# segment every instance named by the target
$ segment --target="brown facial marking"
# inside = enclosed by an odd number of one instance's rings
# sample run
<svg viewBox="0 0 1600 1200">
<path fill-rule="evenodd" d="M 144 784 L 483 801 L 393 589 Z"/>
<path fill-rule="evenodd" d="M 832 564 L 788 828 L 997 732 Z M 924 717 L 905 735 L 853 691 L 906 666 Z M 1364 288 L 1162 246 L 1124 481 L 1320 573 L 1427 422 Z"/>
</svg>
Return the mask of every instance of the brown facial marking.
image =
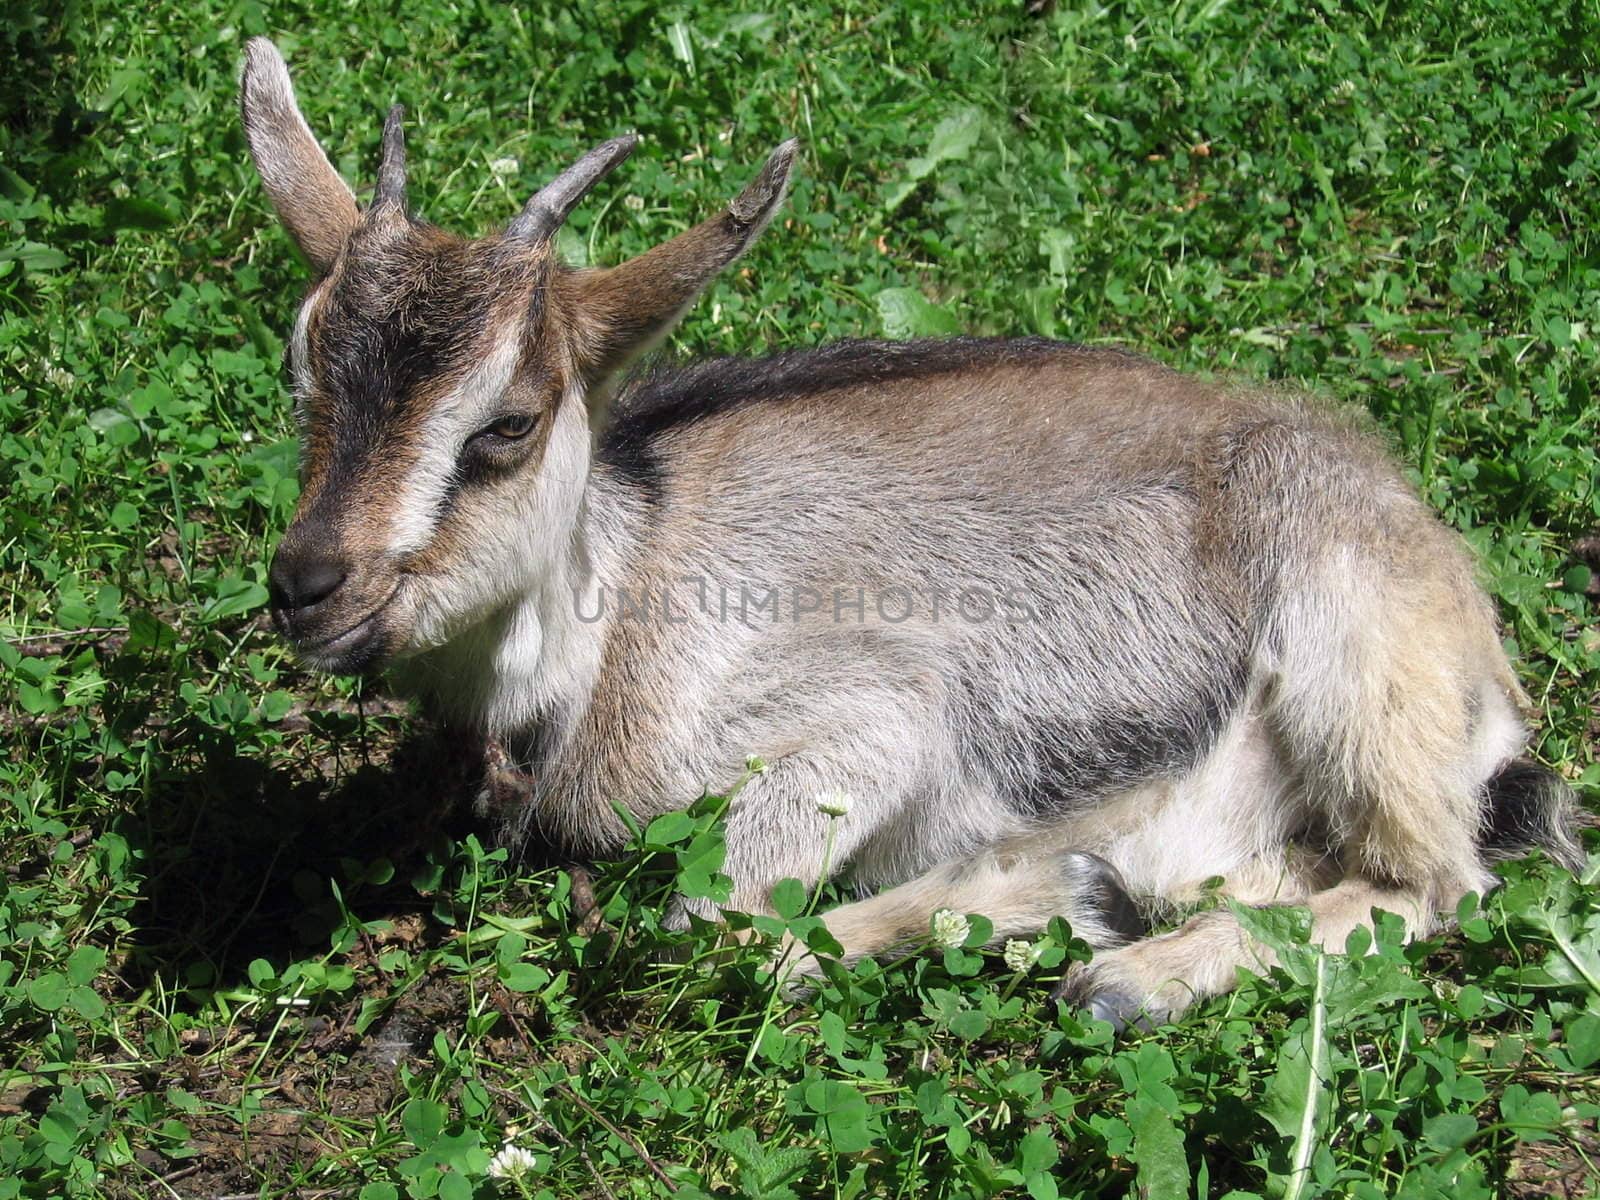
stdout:
<svg viewBox="0 0 1600 1200">
<path fill-rule="evenodd" d="M 359 231 L 307 326 L 311 381 L 304 465 L 304 492 L 297 519 L 323 520 L 356 543 L 382 537 L 385 522 L 373 520 L 372 508 L 395 496 L 416 459 L 418 440 L 437 405 L 462 386 L 505 323 L 495 308 L 529 294 L 542 265 L 523 248 L 495 239 L 469 243 L 426 225 L 409 224 L 396 236 L 387 230 Z"/>
<path fill-rule="evenodd" d="M 458 533 L 460 527 L 474 528 L 481 523 L 480 505 L 494 506 L 487 493 L 500 486 L 520 486 L 521 481 L 542 462 L 554 425 L 554 417 L 563 393 L 565 374 L 551 359 L 551 349 L 531 330 L 525 334 L 528 345 L 499 406 L 503 412 L 531 415 L 534 422 L 523 436 L 494 445 L 486 428 L 464 446 L 444 495 L 438 522 L 428 544 L 403 556 L 402 569 L 416 575 L 443 574 L 459 561 L 462 545 Z M 480 447 L 479 440 L 491 443 Z"/>
</svg>

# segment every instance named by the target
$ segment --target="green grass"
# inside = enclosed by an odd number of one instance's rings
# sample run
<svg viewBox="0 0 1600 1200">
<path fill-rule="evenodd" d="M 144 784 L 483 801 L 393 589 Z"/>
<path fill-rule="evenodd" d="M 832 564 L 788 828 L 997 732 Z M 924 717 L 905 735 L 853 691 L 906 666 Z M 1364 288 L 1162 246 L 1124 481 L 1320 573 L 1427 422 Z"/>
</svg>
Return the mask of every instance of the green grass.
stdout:
<svg viewBox="0 0 1600 1200">
<path fill-rule="evenodd" d="M 687 353 L 757 350 L 881 332 L 1030 332 L 1141 348 L 1179 367 L 1301 382 L 1372 409 L 1428 499 L 1473 541 L 1543 721 L 1534 750 L 1596 800 L 1599 657 L 1593 572 L 1570 549 L 1599 526 L 1600 35 L 1588 0 L 1255 5 L 1140 0 L 1026 16 L 1019 4 L 776 5 L 740 16 L 614 0 L 549 8 L 459 0 L 385 4 L 21 0 L 0 29 L 0 666 L 0 1196 L 517 1195 L 485 1170 L 508 1139 L 534 1153 L 525 1196 L 1211 1196 L 1582 1196 L 1600 1168 L 1600 857 L 1581 880 L 1527 863 L 1449 938 L 1405 948 L 1383 927 L 1371 956 L 1323 959 L 1275 924 L 1286 966 L 1160 1031 L 1119 1037 L 1047 1005 L 1048 982 L 1081 947 L 1057 926 L 1029 973 L 964 947 L 838 972 L 804 1002 L 774 997 L 759 947 L 715 958 L 711 935 L 664 933 L 656 919 L 675 874 L 708 888 L 719 860 L 714 806 L 641 832 L 635 852 L 592 871 L 604 927 L 581 932 L 565 870 L 484 848 L 463 809 L 474 767 L 378 688 L 301 674 L 265 626 L 264 562 L 295 501 L 294 448 L 279 358 L 303 272 L 248 166 L 233 101 L 243 38 L 271 33 L 291 59 L 308 114 L 345 176 L 371 186 L 381 112 L 396 99 L 411 109 L 412 195 L 426 216 L 461 231 L 486 231 L 585 146 L 631 128 L 646 142 L 571 220 L 568 256 L 612 262 L 658 241 L 731 197 L 777 140 L 797 132 L 807 147 L 789 211 L 683 324 L 674 348 Z M 803 896 L 782 922 L 807 931 Z"/>
</svg>

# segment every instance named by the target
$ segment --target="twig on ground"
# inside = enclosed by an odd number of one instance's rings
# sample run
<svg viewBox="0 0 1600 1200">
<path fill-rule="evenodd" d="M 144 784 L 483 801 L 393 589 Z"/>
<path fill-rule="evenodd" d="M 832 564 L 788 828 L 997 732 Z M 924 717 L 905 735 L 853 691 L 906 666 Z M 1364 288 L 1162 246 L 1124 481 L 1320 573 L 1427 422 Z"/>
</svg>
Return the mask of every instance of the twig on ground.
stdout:
<svg viewBox="0 0 1600 1200">
<path fill-rule="evenodd" d="M 675 1193 L 679 1190 L 676 1185 L 645 1150 L 639 1142 L 612 1122 L 568 1086 L 557 1083 L 557 1090 L 567 1096 L 587 1114 L 630 1147 L 636 1155 L 663 1183 L 670 1191 Z"/>
</svg>

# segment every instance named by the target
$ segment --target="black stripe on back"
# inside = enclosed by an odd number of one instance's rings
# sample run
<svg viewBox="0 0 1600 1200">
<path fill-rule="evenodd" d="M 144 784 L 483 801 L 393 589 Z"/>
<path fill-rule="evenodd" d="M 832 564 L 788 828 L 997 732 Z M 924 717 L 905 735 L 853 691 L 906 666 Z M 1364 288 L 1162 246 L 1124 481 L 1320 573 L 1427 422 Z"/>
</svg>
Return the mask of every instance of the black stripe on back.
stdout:
<svg viewBox="0 0 1600 1200">
<path fill-rule="evenodd" d="M 897 341 L 861 339 L 838 341 L 818 348 L 784 351 L 762 358 L 728 357 L 683 364 L 656 363 L 623 383 L 598 447 L 599 460 L 649 494 L 659 490 L 659 440 L 670 432 L 744 406 L 858 387 L 1003 365 L 1025 365 L 1059 357 L 1092 355 L 1131 365 L 1148 361 L 1116 349 L 1093 349 L 1040 337 L 996 338 L 962 337 Z"/>
</svg>

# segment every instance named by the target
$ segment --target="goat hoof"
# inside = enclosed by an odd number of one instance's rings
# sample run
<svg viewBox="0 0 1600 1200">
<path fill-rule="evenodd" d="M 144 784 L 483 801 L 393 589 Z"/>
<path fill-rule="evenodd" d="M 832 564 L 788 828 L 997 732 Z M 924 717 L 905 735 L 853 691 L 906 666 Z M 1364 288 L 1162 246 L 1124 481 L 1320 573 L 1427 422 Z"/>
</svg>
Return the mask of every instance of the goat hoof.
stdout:
<svg viewBox="0 0 1600 1200">
<path fill-rule="evenodd" d="M 1128 993 L 1117 991 L 1106 991 L 1096 995 L 1088 1002 L 1087 1009 L 1090 1016 L 1110 1023 L 1115 1033 L 1122 1034 L 1130 1027 L 1147 1033 L 1154 1027 L 1140 1000 Z"/>
<path fill-rule="evenodd" d="M 1131 1028 L 1147 1032 L 1154 1027 L 1144 1001 L 1134 993 L 1110 983 L 1099 981 L 1092 967 L 1080 966 L 1070 969 L 1054 990 L 1052 998 L 1096 1019 L 1108 1022 L 1118 1035 Z"/>
</svg>

